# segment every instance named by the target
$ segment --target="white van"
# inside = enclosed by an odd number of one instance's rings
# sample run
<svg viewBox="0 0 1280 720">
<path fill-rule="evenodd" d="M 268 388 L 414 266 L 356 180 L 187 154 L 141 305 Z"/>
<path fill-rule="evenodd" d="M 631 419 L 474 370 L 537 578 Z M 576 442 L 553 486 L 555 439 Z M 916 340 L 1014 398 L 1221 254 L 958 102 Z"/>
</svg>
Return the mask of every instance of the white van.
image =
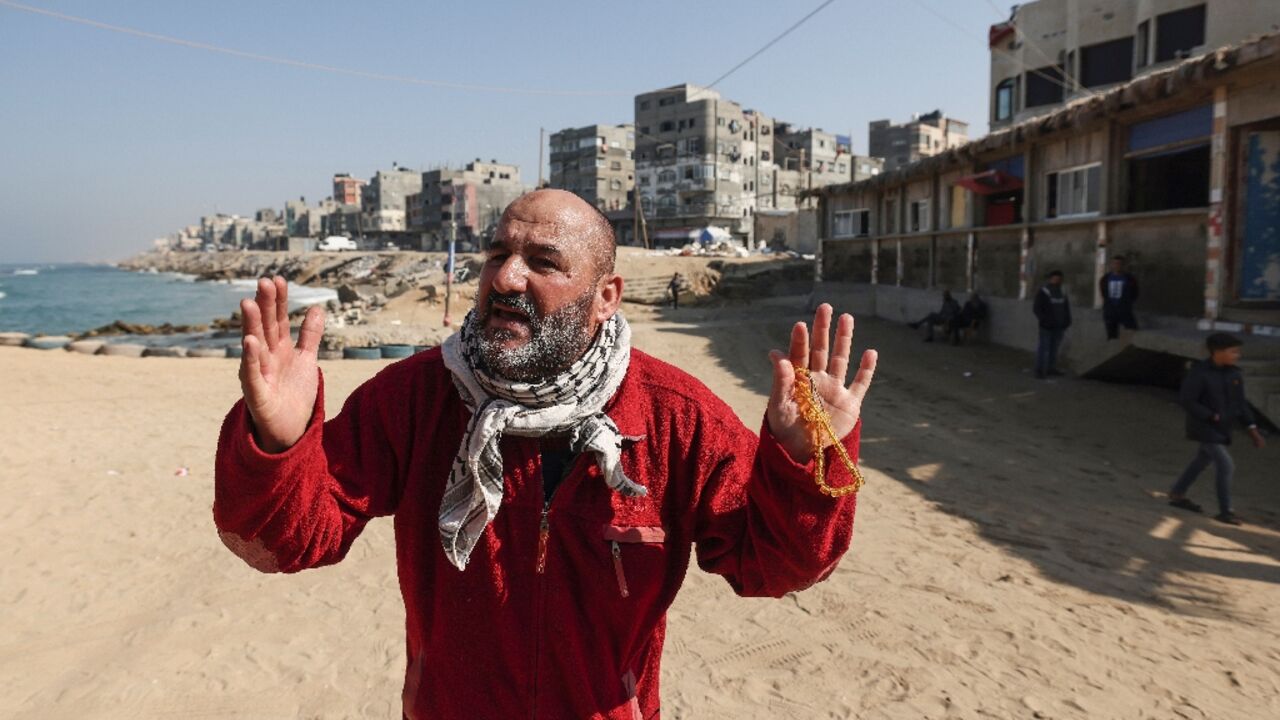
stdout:
<svg viewBox="0 0 1280 720">
<path fill-rule="evenodd" d="M 349 238 L 341 236 L 328 236 L 319 241 L 317 248 L 320 251 L 344 251 L 348 250 L 353 251 L 358 249 L 356 242 Z"/>
</svg>

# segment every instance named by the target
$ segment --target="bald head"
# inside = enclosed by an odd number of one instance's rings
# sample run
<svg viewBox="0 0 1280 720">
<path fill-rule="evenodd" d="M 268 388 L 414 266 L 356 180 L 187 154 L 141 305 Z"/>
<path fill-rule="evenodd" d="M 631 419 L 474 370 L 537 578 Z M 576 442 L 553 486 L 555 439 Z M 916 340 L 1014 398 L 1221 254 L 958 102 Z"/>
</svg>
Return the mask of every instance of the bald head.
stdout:
<svg viewBox="0 0 1280 720">
<path fill-rule="evenodd" d="M 591 258 L 598 278 L 615 271 L 616 238 L 609 220 L 597 208 L 573 193 L 556 189 L 540 189 L 520 196 L 506 209 L 500 222 L 496 239 L 503 237 L 505 233 L 537 226 L 545 237 L 555 238 L 567 248 Z"/>
</svg>

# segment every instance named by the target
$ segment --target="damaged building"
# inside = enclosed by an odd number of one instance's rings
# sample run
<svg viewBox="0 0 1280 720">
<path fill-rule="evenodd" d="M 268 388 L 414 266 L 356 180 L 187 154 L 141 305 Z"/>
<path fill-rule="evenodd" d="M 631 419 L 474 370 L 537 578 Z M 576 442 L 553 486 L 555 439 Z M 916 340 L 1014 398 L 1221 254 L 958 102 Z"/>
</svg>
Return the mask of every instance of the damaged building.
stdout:
<svg viewBox="0 0 1280 720">
<path fill-rule="evenodd" d="M 936 308 L 941 289 L 982 292 L 993 308 L 986 332 L 993 342 L 1032 350 L 1037 336 L 1029 301 L 1050 269 L 1062 270 L 1078 318 L 1069 336 L 1068 358 L 1077 372 L 1087 371 L 1118 351 L 1104 339 L 1098 283 L 1110 257 L 1123 253 L 1141 283 L 1140 332 L 1125 342 L 1165 343 L 1169 352 L 1192 356 L 1207 329 L 1255 335 L 1257 349 L 1280 341 L 1280 34 L 1270 33 L 1181 60 L 1004 127 L 976 141 L 867 180 L 813 189 L 820 202 L 818 294 L 857 311 L 897 320 L 915 319 Z M 1261 394 L 1250 398 L 1273 418 L 1280 417 L 1280 388 L 1252 382 Z M 1179 332 L 1191 341 L 1176 349 Z"/>
</svg>

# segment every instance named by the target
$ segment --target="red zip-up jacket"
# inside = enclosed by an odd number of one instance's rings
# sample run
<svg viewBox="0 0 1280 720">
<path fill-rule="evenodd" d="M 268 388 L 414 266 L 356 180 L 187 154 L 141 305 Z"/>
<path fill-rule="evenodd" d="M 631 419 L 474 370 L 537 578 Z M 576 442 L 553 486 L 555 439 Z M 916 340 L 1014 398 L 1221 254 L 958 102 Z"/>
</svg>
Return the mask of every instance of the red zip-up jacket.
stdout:
<svg viewBox="0 0 1280 720">
<path fill-rule="evenodd" d="M 659 717 L 659 681 L 666 612 L 683 581 L 694 546 L 700 568 L 724 576 L 739 595 L 777 597 L 828 577 L 850 544 L 856 496 L 834 499 L 817 491 L 810 466 L 796 464 L 766 428 L 759 439 L 703 384 L 674 367 L 633 349 L 628 375 L 605 409 L 625 437 L 621 459 L 626 474 L 648 488 L 648 496 L 629 499 L 608 489 L 591 454 L 580 455 L 548 503 L 543 500 L 538 439 L 509 436 L 502 439 L 505 491 L 501 509 L 478 543 L 464 572 L 448 564 L 436 527 L 442 492 L 469 417 L 437 348 L 389 366 L 352 393 L 339 415 L 324 423 L 323 380 L 310 425 L 300 441 L 282 454 L 267 454 L 256 445 L 243 400 L 233 408 L 222 426 L 216 462 L 214 518 L 224 543 L 256 569 L 271 572 L 292 572 L 338 562 L 372 517 L 394 515 L 398 573 L 406 609 L 407 659 L 402 711 L 407 718 L 596 718 L 642 720 Z M 828 448 L 831 484 L 852 480 Z M 856 459 L 860 425 L 843 442 Z"/>
</svg>

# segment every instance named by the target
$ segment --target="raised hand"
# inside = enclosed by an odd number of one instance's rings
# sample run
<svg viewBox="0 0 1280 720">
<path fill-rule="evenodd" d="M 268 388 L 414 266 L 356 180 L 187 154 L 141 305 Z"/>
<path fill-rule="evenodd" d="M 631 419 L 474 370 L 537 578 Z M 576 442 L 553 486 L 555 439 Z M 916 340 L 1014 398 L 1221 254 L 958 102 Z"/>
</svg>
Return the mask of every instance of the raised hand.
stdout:
<svg viewBox="0 0 1280 720">
<path fill-rule="evenodd" d="M 259 279 L 256 298 L 241 300 L 243 353 L 239 375 L 247 408 L 254 422 L 256 439 L 263 450 L 272 453 L 281 452 L 295 444 L 305 431 L 313 411 L 318 389 L 317 352 L 324 326 L 325 311 L 318 307 L 310 307 L 303 321 L 296 348 L 292 344 L 288 315 L 287 282 L 277 275 L 271 279 Z"/>
<path fill-rule="evenodd" d="M 828 346 L 833 309 L 830 305 L 822 303 L 814 313 L 812 347 L 808 327 L 804 322 L 797 322 L 792 330 L 789 355 L 773 349 L 769 355 L 773 368 L 774 382 L 767 410 L 767 419 L 773 435 L 797 462 L 806 463 L 812 456 L 808 429 L 794 400 L 795 366 L 808 367 L 812 381 L 829 415 L 836 434 L 842 439 L 854 428 L 860 416 L 861 407 L 874 375 L 877 359 L 876 350 L 868 350 L 863 353 L 852 383 L 847 388 L 844 384 L 849 365 L 855 319 L 849 314 L 841 315 L 836 328 L 834 347 Z"/>
</svg>

